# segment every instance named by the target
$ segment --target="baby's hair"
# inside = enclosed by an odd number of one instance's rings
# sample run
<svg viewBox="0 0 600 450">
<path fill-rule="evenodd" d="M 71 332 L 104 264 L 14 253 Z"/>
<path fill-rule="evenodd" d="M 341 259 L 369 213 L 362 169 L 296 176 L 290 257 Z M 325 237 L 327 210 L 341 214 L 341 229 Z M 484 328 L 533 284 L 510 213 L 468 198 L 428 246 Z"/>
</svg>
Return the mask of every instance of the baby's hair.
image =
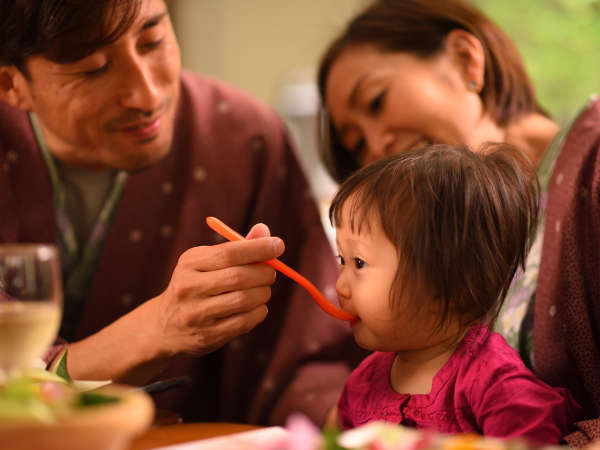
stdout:
<svg viewBox="0 0 600 450">
<path fill-rule="evenodd" d="M 389 296 L 393 307 L 400 298 L 412 299 L 411 305 L 432 307 L 439 312 L 439 327 L 445 326 L 451 316 L 458 319 L 462 329 L 476 322 L 491 323 L 495 320 L 517 268 L 525 265 L 526 256 L 535 236 L 538 217 L 538 183 L 535 170 L 522 152 L 506 144 L 487 144 L 477 152 L 461 147 L 438 145 L 409 151 L 382 159 L 358 171 L 343 183 L 331 205 L 329 215 L 332 225 L 339 228 L 346 220 L 353 232 L 369 232 L 370 221 L 379 219 L 385 235 L 396 247 L 400 263 Z M 434 304 L 425 305 L 423 299 L 430 299 Z"/>
</svg>

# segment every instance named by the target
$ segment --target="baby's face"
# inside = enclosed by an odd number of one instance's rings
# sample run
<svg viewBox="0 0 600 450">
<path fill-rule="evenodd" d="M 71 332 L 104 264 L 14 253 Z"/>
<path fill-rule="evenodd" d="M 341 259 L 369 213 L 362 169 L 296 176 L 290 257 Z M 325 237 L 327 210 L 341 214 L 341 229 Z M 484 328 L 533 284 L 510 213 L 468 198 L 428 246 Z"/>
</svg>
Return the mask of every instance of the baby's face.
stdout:
<svg viewBox="0 0 600 450">
<path fill-rule="evenodd" d="M 420 351 L 436 344 L 436 336 L 432 336 L 436 315 L 427 307 L 419 307 L 413 303 L 428 300 L 421 297 L 413 299 L 405 298 L 390 298 L 390 291 L 395 280 L 400 261 L 395 245 L 387 238 L 378 220 L 372 220 L 359 231 L 350 227 L 349 220 L 343 215 L 342 226 L 336 227 L 336 242 L 338 251 L 339 273 L 336 289 L 341 307 L 360 319 L 352 323 L 356 343 L 365 349 L 384 351 Z"/>
<path fill-rule="evenodd" d="M 398 323 L 393 316 L 389 299 L 390 289 L 394 280 L 398 263 L 398 256 L 394 245 L 389 241 L 378 223 L 370 223 L 368 227 L 363 226 L 362 230 L 352 230 L 347 217 L 343 222 L 343 226 L 336 228 L 336 243 L 338 251 L 339 274 L 336 289 L 341 307 L 360 319 L 352 325 L 356 341 L 362 347 L 373 350 L 381 350 L 390 344 L 390 335 L 393 335 Z"/>
</svg>

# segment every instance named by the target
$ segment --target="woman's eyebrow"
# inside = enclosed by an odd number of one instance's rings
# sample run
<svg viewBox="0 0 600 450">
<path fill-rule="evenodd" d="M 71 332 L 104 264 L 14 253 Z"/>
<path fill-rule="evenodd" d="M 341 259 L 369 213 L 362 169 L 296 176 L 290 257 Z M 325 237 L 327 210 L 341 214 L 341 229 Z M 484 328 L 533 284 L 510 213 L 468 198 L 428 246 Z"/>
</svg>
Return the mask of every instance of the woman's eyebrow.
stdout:
<svg viewBox="0 0 600 450">
<path fill-rule="evenodd" d="M 358 98 L 358 94 L 361 88 L 361 86 L 364 81 L 367 77 L 367 73 L 360 75 L 352 89 L 348 99 L 348 106 L 351 107 L 355 107 L 357 103 Z"/>
<path fill-rule="evenodd" d="M 163 18 L 167 16 L 167 12 L 163 10 L 163 12 L 157 14 L 147 19 L 140 28 L 139 31 L 140 32 L 157 25 Z"/>
</svg>

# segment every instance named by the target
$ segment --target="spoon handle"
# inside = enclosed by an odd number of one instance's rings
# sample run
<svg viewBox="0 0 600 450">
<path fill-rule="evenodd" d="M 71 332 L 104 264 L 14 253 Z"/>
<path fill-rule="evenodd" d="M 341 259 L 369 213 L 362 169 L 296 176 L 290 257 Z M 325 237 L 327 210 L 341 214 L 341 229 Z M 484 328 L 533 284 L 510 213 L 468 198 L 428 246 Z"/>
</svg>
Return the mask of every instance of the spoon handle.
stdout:
<svg viewBox="0 0 600 450">
<path fill-rule="evenodd" d="M 333 305 L 310 281 L 293 269 L 277 259 L 271 259 L 264 262 L 298 283 L 307 290 L 321 309 L 331 316 L 344 321 L 352 321 L 357 320 L 355 316 Z M 230 241 L 246 240 L 245 238 L 220 220 L 214 217 L 207 217 L 206 222 L 211 229 Z"/>
</svg>

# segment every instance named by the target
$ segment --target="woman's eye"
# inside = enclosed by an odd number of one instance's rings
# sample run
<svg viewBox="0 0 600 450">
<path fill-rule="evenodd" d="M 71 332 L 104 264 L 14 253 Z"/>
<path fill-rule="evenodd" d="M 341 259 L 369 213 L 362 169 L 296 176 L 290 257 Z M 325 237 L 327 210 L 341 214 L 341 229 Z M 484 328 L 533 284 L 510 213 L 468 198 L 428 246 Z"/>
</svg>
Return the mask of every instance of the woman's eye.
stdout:
<svg viewBox="0 0 600 450">
<path fill-rule="evenodd" d="M 164 37 L 160 39 L 155 41 L 149 42 L 143 44 L 142 47 L 147 50 L 152 50 L 159 47 L 163 42 L 164 41 Z"/>
<path fill-rule="evenodd" d="M 365 144 L 365 139 L 363 138 L 361 138 L 352 146 L 350 150 L 352 153 L 356 153 L 359 154 L 363 151 Z"/>
<path fill-rule="evenodd" d="M 360 269 L 364 267 L 365 263 L 362 259 L 358 258 L 354 258 L 355 265 L 357 269 Z"/>
<path fill-rule="evenodd" d="M 380 111 L 383 105 L 384 100 L 387 92 L 388 91 L 384 90 L 375 97 L 369 104 L 369 111 L 372 113 L 376 113 Z"/>
</svg>

